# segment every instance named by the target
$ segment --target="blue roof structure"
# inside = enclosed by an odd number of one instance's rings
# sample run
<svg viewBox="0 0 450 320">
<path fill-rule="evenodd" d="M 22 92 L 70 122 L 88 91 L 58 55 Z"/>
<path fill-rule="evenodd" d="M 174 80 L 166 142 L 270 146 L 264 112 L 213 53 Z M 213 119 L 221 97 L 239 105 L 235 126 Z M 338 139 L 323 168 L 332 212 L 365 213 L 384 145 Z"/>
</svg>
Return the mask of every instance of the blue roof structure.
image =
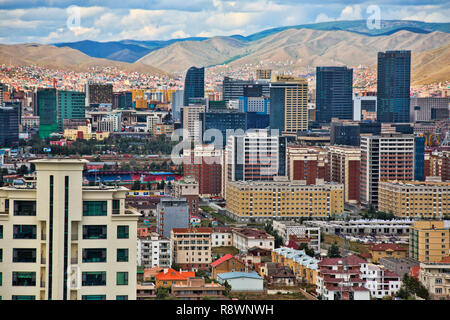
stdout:
<svg viewBox="0 0 450 320">
<path fill-rule="evenodd" d="M 239 278 L 247 278 L 258 279 L 263 280 L 263 279 L 259 274 L 254 271 L 248 273 L 246 272 L 233 272 L 223 273 L 217 274 L 217 276 L 224 280 Z"/>
</svg>

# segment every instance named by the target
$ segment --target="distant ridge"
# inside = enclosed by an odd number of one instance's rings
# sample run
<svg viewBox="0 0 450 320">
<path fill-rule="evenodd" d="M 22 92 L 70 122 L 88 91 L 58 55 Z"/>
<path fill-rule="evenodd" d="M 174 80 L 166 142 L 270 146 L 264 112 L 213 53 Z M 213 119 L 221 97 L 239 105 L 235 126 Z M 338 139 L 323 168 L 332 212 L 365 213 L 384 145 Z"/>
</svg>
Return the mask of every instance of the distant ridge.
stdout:
<svg viewBox="0 0 450 320">
<path fill-rule="evenodd" d="M 355 20 L 353 21 L 337 21 L 279 27 L 265 30 L 248 36 L 236 35 L 225 37 L 246 42 L 256 41 L 288 29 L 307 29 L 327 31 L 346 31 L 358 34 L 374 37 L 390 35 L 400 31 L 407 31 L 415 33 L 424 34 L 438 31 L 446 33 L 450 33 L 450 23 L 429 23 L 418 21 L 396 20 L 381 20 L 381 29 L 367 29 L 366 20 Z M 102 42 L 86 40 L 82 41 L 67 43 L 55 43 L 54 45 L 60 47 L 70 47 L 80 51 L 92 57 L 109 59 L 111 60 L 127 62 L 134 62 L 152 52 L 166 47 L 178 42 L 195 41 L 204 41 L 212 38 L 200 37 L 191 37 L 178 39 L 141 41 L 137 40 L 127 40 Z"/>
</svg>

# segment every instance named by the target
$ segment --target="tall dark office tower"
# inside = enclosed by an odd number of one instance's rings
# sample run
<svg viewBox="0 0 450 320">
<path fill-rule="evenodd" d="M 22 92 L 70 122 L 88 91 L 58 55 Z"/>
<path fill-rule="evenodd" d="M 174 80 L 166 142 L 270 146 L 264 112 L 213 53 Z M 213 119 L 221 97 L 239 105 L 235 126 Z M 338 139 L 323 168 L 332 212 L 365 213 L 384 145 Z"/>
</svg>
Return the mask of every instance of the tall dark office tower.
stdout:
<svg viewBox="0 0 450 320">
<path fill-rule="evenodd" d="M 189 106 L 189 98 L 204 98 L 204 67 L 200 68 L 192 67 L 187 70 L 185 79 L 184 92 L 184 106 Z"/>
<path fill-rule="evenodd" d="M 410 86 L 411 64 L 411 51 L 387 51 L 378 53 L 377 97 L 377 120 L 380 122 L 409 122 L 410 102 Z"/>
<path fill-rule="evenodd" d="M 19 107 L 15 106 L 6 106 L 4 107 L 0 106 L 0 147 L 10 147 L 18 144 L 19 140 L 19 123 L 20 119 L 19 117 L 20 103 Z"/>
<path fill-rule="evenodd" d="M 58 114 L 57 116 L 57 90 L 53 88 L 47 88 L 43 89 L 39 89 L 37 93 L 38 109 L 38 116 L 40 117 L 39 128 L 39 134 L 41 138 L 46 138 L 52 133 L 57 132 L 58 128 L 57 123 Z"/>
<path fill-rule="evenodd" d="M 270 93 L 269 80 L 247 80 L 235 79 L 228 77 L 224 77 L 222 90 L 223 92 L 223 100 L 226 101 L 239 99 L 241 97 L 257 97 L 264 96 L 269 97 Z"/>
<path fill-rule="evenodd" d="M 229 130 L 233 131 L 236 130 L 240 130 L 244 131 L 247 130 L 247 114 L 244 112 L 240 112 L 236 110 L 215 110 L 202 113 L 200 113 L 200 119 L 202 126 L 202 136 L 205 138 L 204 143 L 208 144 L 213 142 L 217 149 L 222 149 L 226 144 L 227 135 Z M 222 136 L 221 137 L 209 137 L 204 133 L 211 129 L 215 129 L 220 131 Z"/>
<path fill-rule="evenodd" d="M 319 122 L 331 122 L 331 118 L 346 119 L 352 120 L 353 116 L 353 94 L 352 90 L 353 82 L 353 70 L 346 67 L 316 67 L 316 120 Z"/>
</svg>

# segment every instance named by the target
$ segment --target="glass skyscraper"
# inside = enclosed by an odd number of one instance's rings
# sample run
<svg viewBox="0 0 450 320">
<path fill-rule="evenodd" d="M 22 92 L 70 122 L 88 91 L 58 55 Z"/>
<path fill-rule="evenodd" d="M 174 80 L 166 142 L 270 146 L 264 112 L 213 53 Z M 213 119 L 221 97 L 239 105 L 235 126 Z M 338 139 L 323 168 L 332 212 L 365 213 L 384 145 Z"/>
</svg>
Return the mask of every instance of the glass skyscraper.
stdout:
<svg viewBox="0 0 450 320">
<path fill-rule="evenodd" d="M 332 117 L 333 118 L 353 120 L 353 69 L 345 67 L 316 67 L 316 120 L 319 122 L 331 122 Z"/>
<path fill-rule="evenodd" d="M 39 127 L 39 134 L 41 138 L 46 138 L 52 133 L 57 132 L 58 128 L 57 121 L 57 90 L 53 88 L 47 88 L 43 89 L 39 89 L 37 93 L 38 107 L 38 114 L 40 118 Z"/>
<path fill-rule="evenodd" d="M 187 70 L 185 79 L 184 92 L 184 106 L 189 106 L 189 98 L 204 98 L 204 67 L 200 68 L 192 67 Z"/>
<path fill-rule="evenodd" d="M 58 109 L 58 130 L 63 132 L 63 119 L 85 119 L 85 92 L 67 91 L 58 91 L 58 99 L 57 103 Z"/>
<path fill-rule="evenodd" d="M 409 122 L 410 104 L 410 86 L 411 64 L 411 51 L 387 51 L 378 53 L 377 97 L 377 120 L 380 122 Z"/>
</svg>

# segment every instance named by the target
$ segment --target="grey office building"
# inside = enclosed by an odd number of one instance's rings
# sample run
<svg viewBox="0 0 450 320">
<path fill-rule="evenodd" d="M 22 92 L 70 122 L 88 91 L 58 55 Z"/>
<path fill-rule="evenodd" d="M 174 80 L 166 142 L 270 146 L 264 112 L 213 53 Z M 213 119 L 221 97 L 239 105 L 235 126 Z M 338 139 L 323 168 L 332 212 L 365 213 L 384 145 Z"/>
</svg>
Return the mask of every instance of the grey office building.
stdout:
<svg viewBox="0 0 450 320">
<path fill-rule="evenodd" d="M 413 122 L 424 121 L 443 120 L 449 118 L 450 97 L 417 97 L 415 98 L 411 98 L 410 103 L 410 121 Z"/>
<path fill-rule="evenodd" d="M 170 233 L 173 228 L 185 228 L 189 227 L 189 204 L 185 198 L 162 198 L 160 202 L 157 206 L 157 221 L 156 230 L 158 234 L 165 237 L 170 238 Z"/>
</svg>

